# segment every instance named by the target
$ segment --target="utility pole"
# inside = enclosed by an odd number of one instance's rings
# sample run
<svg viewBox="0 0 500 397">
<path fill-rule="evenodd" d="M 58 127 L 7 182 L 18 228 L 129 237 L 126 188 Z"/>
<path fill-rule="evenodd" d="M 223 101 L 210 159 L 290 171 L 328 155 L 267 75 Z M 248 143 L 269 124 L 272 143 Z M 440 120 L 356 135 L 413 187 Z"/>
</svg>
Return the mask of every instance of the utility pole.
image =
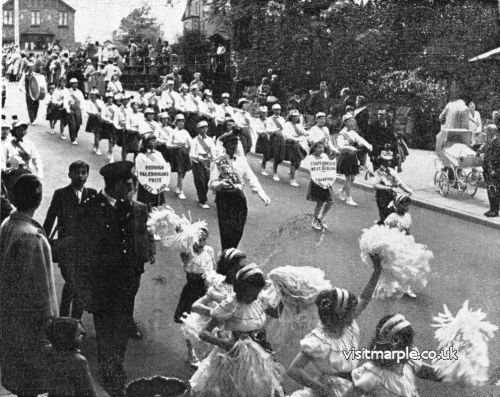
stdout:
<svg viewBox="0 0 500 397">
<path fill-rule="evenodd" d="M 16 45 L 20 47 L 20 13 L 19 0 L 14 0 L 14 41 L 15 45 Z"/>
</svg>

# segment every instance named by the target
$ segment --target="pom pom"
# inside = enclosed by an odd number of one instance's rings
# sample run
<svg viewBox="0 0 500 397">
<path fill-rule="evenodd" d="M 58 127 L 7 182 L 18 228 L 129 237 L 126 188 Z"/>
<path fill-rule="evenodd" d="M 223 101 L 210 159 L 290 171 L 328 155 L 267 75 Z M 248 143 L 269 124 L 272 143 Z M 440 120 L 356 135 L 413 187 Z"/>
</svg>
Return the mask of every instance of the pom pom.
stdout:
<svg viewBox="0 0 500 397">
<path fill-rule="evenodd" d="M 469 310 L 469 303 L 467 300 L 454 318 L 446 305 L 444 305 L 444 312 L 432 317 L 435 322 L 432 327 L 436 328 L 435 337 L 439 343 L 439 349 L 443 350 L 452 349 L 457 352 L 458 360 L 435 359 L 433 365 L 439 375 L 444 381 L 473 386 L 485 385 L 488 381 L 488 371 L 489 363 L 487 342 L 493 337 L 498 327 L 484 320 L 487 315 L 480 310 L 475 311 Z"/>
<path fill-rule="evenodd" d="M 207 227 L 206 221 L 199 221 L 192 223 L 185 215 L 181 216 L 177 215 L 171 207 L 165 206 L 153 210 L 148 221 L 148 226 L 149 230 L 160 238 L 165 247 L 177 248 L 182 252 L 193 254 L 193 245 L 199 241 Z"/>
<path fill-rule="evenodd" d="M 301 339 L 316 326 L 319 320 L 315 303 L 315 299 L 320 292 L 324 290 L 328 290 L 332 288 L 330 281 L 326 280 L 324 272 L 318 268 L 307 266 L 301 267 L 286 266 L 273 269 L 268 275 L 279 295 L 283 304 L 283 309 L 277 322 L 275 322 L 269 325 L 269 337 L 273 345 L 279 349 L 291 340 L 295 338 Z"/>
<path fill-rule="evenodd" d="M 368 229 L 364 230 L 360 240 L 361 258 L 364 263 L 369 263 L 371 254 L 378 254 L 381 258 L 382 273 L 374 293 L 374 298 L 381 299 L 392 297 L 400 298 L 406 293 L 413 291 L 419 293 L 427 284 L 427 278 L 430 271 L 429 262 L 433 257 L 432 252 L 424 245 L 416 243 L 413 237 L 405 234 L 396 229 L 392 229 L 385 226 L 376 225 Z"/>
</svg>

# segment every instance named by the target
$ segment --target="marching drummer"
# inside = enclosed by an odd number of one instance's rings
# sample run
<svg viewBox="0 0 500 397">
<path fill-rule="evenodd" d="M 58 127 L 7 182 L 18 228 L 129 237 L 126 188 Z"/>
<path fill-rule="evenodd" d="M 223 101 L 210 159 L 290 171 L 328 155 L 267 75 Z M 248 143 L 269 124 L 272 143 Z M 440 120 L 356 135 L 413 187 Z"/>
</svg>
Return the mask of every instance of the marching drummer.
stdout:
<svg viewBox="0 0 500 397">
<path fill-rule="evenodd" d="M 70 140 L 73 145 L 78 145 L 77 139 L 79 130 L 82 123 L 82 115 L 84 104 L 85 99 L 83 94 L 78 88 L 79 80 L 73 77 L 70 81 L 70 89 L 66 92 L 66 96 L 64 100 L 64 107 L 67 113 L 67 119 L 69 130 Z"/>
<path fill-rule="evenodd" d="M 31 62 L 27 62 L 27 70 L 25 76 L 25 95 L 27 107 L 30 123 L 33 125 L 37 117 L 39 106 L 39 101 L 38 97 L 34 98 L 31 94 L 30 82 L 33 76 L 34 76 L 33 69 L 34 64 Z M 44 80 L 46 79 L 40 75 Z"/>
</svg>

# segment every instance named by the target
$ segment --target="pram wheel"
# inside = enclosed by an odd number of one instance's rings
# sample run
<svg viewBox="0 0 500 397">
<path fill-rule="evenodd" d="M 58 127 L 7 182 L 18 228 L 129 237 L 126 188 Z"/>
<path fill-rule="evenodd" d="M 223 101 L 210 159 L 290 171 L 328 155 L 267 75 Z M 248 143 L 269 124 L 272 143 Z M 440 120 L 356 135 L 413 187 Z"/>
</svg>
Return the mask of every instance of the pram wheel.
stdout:
<svg viewBox="0 0 500 397">
<path fill-rule="evenodd" d="M 466 176 L 466 191 L 469 196 L 472 197 L 476 194 L 478 188 L 479 182 L 479 178 L 480 176 L 478 171 L 476 170 L 471 170 Z"/>
<path fill-rule="evenodd" d="M 434 184 L 437 191 L 444 197 L 448 196 L 450 185 L 450 181 L 448 177 L 447 172 L 442 170 L 440 170 L 435 173 L 434 180 Z"/>
</svg>

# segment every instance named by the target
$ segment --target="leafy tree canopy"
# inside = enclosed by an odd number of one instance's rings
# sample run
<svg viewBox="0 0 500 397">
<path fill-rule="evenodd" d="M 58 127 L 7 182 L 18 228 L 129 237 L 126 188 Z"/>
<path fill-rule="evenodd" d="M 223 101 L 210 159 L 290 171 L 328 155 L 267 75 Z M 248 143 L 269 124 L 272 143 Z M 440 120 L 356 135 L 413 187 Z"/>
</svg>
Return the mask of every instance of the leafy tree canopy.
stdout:
<svg viewBox="0 0 500 397">
<path fill-rule="evenodd" d="M 160 25 L 155 17 L 151 15 L 151 6 L 144 2 L 140 7 L 133 9 L 127 16 L 122 19 L 118 30 L 115 37 L 124 44 L 128 44 L 129 39 L 133 38 L 136 42 L 140 42 L 144 40 L 149 40 L 151 43 L 156 42 L 157 39 L 162 37 L 162 33 Z"/>
</svg>

